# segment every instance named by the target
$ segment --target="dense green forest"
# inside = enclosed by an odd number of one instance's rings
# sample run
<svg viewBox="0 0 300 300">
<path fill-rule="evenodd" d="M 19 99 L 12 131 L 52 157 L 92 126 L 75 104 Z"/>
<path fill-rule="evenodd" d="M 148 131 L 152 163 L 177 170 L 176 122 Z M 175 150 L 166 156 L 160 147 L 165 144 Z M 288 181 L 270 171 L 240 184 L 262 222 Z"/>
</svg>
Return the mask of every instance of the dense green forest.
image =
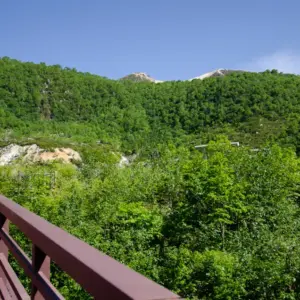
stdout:
<svg viewBox="0 0 300 300">
<path fill-rule="evenodd" d="M 44 64 L 23 63 L 3 57 L 0 61 L 0 97 L 1 135 L 5 138 L 25 138 L 30 136 L 44 138 L 93 143 L 100 140 L 127 151 L 148 150 L 162 140 L 180 144 L 209 141 L 218 133 L 224 133 L 231 139 L 239 140 L 245 145 L 258 146 L 269 140 L 276 140 L 282 145 L 293 146 L 295 150 L 299 151 L 300 76 L 280 74 L 275 71 L 267 71 L 263 73 L 232 73 L 224 77 L 217 77 L 200 80 L 154 84 L 150 82 L 135 83 L 128 81 L 115 81 L 86 73 L 79 73 L 74 69 L 62 68 L 58 65 L 49 67 Z"/>
<path fill-rule="evenodd" d="M 2 146 L 12 143 L 27 144 L 35 143 L 49 149 L 58 145 L 68 145 L 80 152 L 84 162 L 75 165 L 56 162 L 44 164 L 17 164 L 0 167 L 0 193 L 5 195 L 121 262 L 188 299 L 300 299 L 300 161 L 298 157 L 300 150 L 300 76 L 281 74 L 274 70 L 261 73 L 241 72 L 203 80 L 165 82 L 157 84 L 149 82 L 116 81 L 66 68 L 41 64 L 23 63 L 5 57 L 0 60 L 0 142 Z M 67 299 L 88 299 L 88 295 L 53 264 L 52 281 Z M 119 168 L 114 152 L 138 154 L 136 159 L 129 167 Z M 29 247 L 28 241 L 13 227 L 12 233 L 23 247 Z M 197 143 L 209 143 L 204 153 L 193 148 Z M 239 141 L 240 147 L 232 147 L 228 141 Z M 16 266 L 16 270 L 26 284 L 26 278 Z M 54 183 L 45 174 L 54 174 Z"/>
</svg>

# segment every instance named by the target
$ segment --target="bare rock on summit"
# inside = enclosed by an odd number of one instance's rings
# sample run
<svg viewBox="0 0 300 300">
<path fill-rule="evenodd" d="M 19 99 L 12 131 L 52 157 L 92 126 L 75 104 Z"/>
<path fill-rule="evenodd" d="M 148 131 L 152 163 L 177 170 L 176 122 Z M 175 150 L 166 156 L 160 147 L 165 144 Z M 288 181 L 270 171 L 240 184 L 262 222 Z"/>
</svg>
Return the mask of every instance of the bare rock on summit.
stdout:
<svg viewBox="0 0 300 300">
<path fill-rule="evenodd" d="M 163 81 L 156 80 L 148 75 L 148 74 L 141 72 L 136 72 L 138 73 L 133 73 L 122 78 L 119 80 L 129 80 L 135 82 L 151 82 L 158 83 Z"/>
<path fill-rule="evenodd" d="M 188 80 L 190 81 L 195 79 L 199 79 L 202 80 L 206 78 L 215 77 L 225 76 L 226 75 L 235 72 L 242 72 L 240 71 L 234 70 L 222 69 L 218 69 L 211 72 L 206 73 L 194 78 Z"/>
<path fill-rule="evenodd" d="M 213 71 L 212 71 L 193 78 L 186 80 L 182 80 L 185 81 L 191 81 L 197 79 L 203 80 L 203 79 L 212 77 L 216 77 L 225 76 L 231 73 L 240 72 L 246 72 L 244 71 L 236 70 L 222 69 L 218 69 Z M 151 77 L 145 73 L 133 73 L 131 74 L 126 76 L 120 79 L 121 80 L 127 80 L 135 82 L 146 82 L 161 83 L 165 81 L 160 81 L 155 79 Z"/>
</svg>

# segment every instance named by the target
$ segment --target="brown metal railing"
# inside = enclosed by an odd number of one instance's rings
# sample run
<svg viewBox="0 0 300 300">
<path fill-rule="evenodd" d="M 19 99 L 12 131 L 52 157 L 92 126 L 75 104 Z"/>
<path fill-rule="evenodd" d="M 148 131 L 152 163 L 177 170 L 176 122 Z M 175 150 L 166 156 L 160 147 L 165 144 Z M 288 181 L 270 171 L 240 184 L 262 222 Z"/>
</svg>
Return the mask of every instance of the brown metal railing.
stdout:
<svg viewBox="0 0 300 300">
<path fill-rule="evenodd" d="M 64 299 L 50 282 L 50 259 L 54 261 L 59 267 L 74 279 L 91 295 L 96 299 L 154 299 L 158 300 L 167 299 L 181 299 L 177 295 L 132 270 L 87 244 L 57 227 L 12 201 L 0 195 L 0 299 Z M 9 221 L 14 224 L 32 241 L 32 260 L 30 260 L 24 252 L 9 234 Z M 31 281 L 31 295 L 29 296 L 8 262 L 8 250 L 12 253 Z"/>
</svg>

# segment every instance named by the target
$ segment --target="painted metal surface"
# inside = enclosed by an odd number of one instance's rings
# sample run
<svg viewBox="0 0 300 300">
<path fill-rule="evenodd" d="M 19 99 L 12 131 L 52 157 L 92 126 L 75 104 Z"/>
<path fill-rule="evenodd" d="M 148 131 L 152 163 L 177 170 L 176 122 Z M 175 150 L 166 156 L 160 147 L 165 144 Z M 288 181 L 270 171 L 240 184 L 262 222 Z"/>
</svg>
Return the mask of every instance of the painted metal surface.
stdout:
<svg viewBox="0 0 300 300">
<path fill-rule="evenodd" d="M 54 261 L 59 267 L 74 279 L 91 295 L 96 299 L 130 299 L 149 300 L 180 299 L 180 297 L 163 287 L 150 280 L 92 247 L 61 229 L 57 227 L 12 201 L 0 195 L 0 252 L 3 257 L 7 259 L 7 250 L 11 251 L 25 272 L 32 280 L 32 286 L 31 299 L 64 299 L 50 282 L 50 259 Z M 8 220 L 14 224 L 31 240 L 33 245 L 32 254 L 32 262 L 26 255 L 13 239 L 10 237 L 8 229 Z M 4 278 L 0 283 L 0 289 L 5 285 Z M 28 299 L 17 296 L 17 299 Z M 2 297 L 5 292 L 1 292 Z M 29 297 L 26 295 L 22 297 Z"/>
</svg>

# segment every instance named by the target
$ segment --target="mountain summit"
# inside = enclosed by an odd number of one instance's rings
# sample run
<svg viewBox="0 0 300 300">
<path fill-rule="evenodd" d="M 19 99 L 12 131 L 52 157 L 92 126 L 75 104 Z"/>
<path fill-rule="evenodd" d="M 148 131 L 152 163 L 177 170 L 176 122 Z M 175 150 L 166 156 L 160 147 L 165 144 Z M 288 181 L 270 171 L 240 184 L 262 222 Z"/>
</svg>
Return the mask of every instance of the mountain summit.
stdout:
<svg viewBox="0 0 300 300">
<path fill-rule="evenodd" d="M 163 81 L 156 80 L 148 75 L 148 74 L 141 72 L 137 72 L 128 75 L 120 79 L 121 80 L 130 80 L 134 82 L 142 82 L 147 81 L 157 83 Z"/>
<path fill-rule="evenodd" d="M 215 70 L 211 72 L 206 73 L 194 78 L 188 80 L 190 81 L 196 79 L 200 79 L 202 80 L 206 78 L 213 77 L 225 76 L 226 75 L 233 72 L 237 72 L 239 71 L 224 69 L 219 69 Z"/>
<path fill-rule="evenodd" d="M 140 72 L 136 72 L 138 73 L 133 73 L 126 76 L 120 79 L 121 80 L 130 80 L 134 82 L 145 82 L 145 81 L 157 83 L 164 82 L 155 79 L 149 76 L 148 74 Z M 218 69 L 201 75 L 190 79 L 184 80 L 182 81 L 191 81 L 195 79 L 199 79 L 202 80 L 206 78 L 224 76 L 230 73 L 237 72 L 243 72 L 245 71 L 236 70 L 222 69 Z"/>
</svg>

